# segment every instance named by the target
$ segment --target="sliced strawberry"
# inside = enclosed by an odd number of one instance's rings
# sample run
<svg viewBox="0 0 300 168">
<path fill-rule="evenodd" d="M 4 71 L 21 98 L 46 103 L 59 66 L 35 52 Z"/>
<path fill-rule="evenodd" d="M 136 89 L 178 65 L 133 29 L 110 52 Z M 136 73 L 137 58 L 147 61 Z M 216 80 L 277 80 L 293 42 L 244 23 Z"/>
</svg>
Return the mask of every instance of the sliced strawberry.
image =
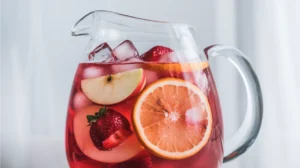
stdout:
<svg viewBox="0 0 300 168">
<path fill-rule="evenodd" d="M 173 52 L 173 50 L 169 48 L 162 46 L 156 46 L 152 48 L 141 56 L 141 57 L 144 61 L 148 61 L 151 62 L 151 61 L 155 62 L 159 61 L 164 54 L 168 53 Z"/>
<path fill-rule="evenodd" d="M 135 159 L 123 162 L 109 166 L 107 167 L 110 168 L 151 168 L 153 167 L 151 157 L 145 157 L 147 158 L 143 158 Z"/>
<path fill-rule="evenodd" d="M 106 109 L 106 107 L 99 109 L 99 112 L 96 112 L 95 115 L 89 115 L 87 116 L 88 122 L 91 127 L 90 128 L 90 135 L 91 139 L 95 146 L 96 147 L 100 150 L 110 150 L 114 147 L 118 146 L 121 143 L 128 137 L 133 133 L 130 129 L 130 124 L 128 120 L 121 114 L 111 109 Z"/>
<path fill-rule="evenodd" d="M 120 129 L 111 135 L 105 140 L 102 143 L 103 147 L 107 149 L 110 149 L 115 147 L 122 143 L 124 140 L 132 134 L 132 132 L 124 129 L 122 128 Z"/>
</svg>

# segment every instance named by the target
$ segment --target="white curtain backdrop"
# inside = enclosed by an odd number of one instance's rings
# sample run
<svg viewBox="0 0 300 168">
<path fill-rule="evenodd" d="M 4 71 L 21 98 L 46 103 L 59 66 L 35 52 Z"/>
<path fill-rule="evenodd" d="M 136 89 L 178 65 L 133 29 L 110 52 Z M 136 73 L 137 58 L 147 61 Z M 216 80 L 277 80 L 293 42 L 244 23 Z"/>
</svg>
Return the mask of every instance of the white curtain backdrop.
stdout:
<svg viewBox="0 0 300 168">
<path fill-rule="evenodd" d="M 257 144 L 256 159 L 260 166 L 265 167 L 300 167 L 299 159 L 300 153 L 300 134 L 299 130 L 300 126 L 300 108 L 299 104 L 300 98 L 300 78 L 299 74 L 300 70 L 299 44 L 300 32 L 300 22 L 299 18 L 300 14 L 300 1 L 296 0 L 267 0 L 261 1 L 257 0 L 254 4 L 255 36 L 254 53 L 255 64 L 260 77 L 265 99 L 265 117 L 261 133 Z"/>
<path fill-rule="evenodd" d="M 300 95 L 300 58 L 298 53 L 300 34 L 300 0 L 254 0 L 250 1 L 226 0 L 195 1 L 191 0 L 182 1 L 164 0 L 141 1 L 135 0 L 92 0 L 88 1 L 56 0 L 47 1 L 33 0 L 1 0 L 1 128 L 0 148 L 1 154 L 1 168 L 64 168 L 68 167 L 65 156 L 64 141 L 65 121 L 68 97 L 74 73 L 83 49 L 87 42 L 86 38 L 74 38 L 70 36 L 70 28 L 80 17 L 92 10 L 99 9 L 111 10 L 136 16 L 158 20 L 164 20 L 187 23 L 197 27 L 199 43 L 202 48 L 211 44 L 220 43 L 235 46 L 244 52 L 252 63 L 260 80 L 264 99 L 264 117 L 261 131 L 255 143 L 244 155 L 233 161 L 222 166 L 226 168 L 267 168 L 300 167 L 299 157 L 300 153 Z M 225 125 L 225 140 L 230 137 L 242 122 L 246 105 L 244 87 L 236 70 L 225 60 L 212 60 L 212 66 L 221 100 Z"/>
</svg>

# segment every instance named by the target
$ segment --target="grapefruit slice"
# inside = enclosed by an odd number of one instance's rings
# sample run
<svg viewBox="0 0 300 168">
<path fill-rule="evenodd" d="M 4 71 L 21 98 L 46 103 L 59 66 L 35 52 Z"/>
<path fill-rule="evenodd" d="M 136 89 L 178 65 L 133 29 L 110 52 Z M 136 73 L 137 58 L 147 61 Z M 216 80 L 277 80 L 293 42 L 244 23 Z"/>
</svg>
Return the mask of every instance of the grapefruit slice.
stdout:
<svg viewBox="0 0 300 168">
<path fill-rule="evenodd" d="M 124 139 L 123 143 L 109 151 L 103 151 L 96 148 L 90 136 L 90 126 L 87 126 L 87 120 L 86 116 L 88 115 L 92 115 L 99 110 L 101 106 L 93 105 L 80 109 L 82 110 L 78 111 L 74 118 L 74 123 L 73 124 L 75 140 L 76 140 L 78 146 L 84 154 L 93 159 L 102 162 L 109 163 L 113 163 L 122 162 L 132 158 L 142 151 L 144 149 L 140 143 L 135 135 L 132 135 L 125 140 Z M 127 115 L 123 115 L 126 117 L 127 119 Z M 122 110 L 120 113 L 123 114 Z"/>
<path fill-rule="evenodd" d="M 155 155 L 166 159 L 177 160 L 187 158 L 199 152 L 205 145 L 208 141 L 212 130 L 212 116 L 210 106 L 207 98 L 203 92 L 197 87 L 191 83 L 178 78 L 163 78 L 149 85 L 139 96 L 133 110 L 132 116 L 133 126 L 140 141 L 145 147 Z"/>
</svg>

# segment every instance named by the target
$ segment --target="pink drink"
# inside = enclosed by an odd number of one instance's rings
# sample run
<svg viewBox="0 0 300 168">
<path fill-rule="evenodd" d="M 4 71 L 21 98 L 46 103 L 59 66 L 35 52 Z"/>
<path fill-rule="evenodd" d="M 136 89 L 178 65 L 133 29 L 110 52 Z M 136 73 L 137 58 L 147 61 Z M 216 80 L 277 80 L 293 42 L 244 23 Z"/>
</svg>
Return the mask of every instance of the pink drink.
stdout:
<svg viewBox="0 0 300 168">
<path fill-rule="evenodd" d="M 83 63 L 79 64 L 74 80 L 69 102 L 68 111 L 66 133 L 66 143 L 67 157 L 71 168 L 151 168 L 180 168 L 184 167 L 195 168 L 218 168 L 222 162 L 223 154 L 223 149 L 222 145 L 223 139 L 223 126 L 220 106 L 214 82 L 209 67 L 202 70 L 198 70 L 187 72 L 175 72 L 171 69 L 166 69 L 166 63 L 157 63 L 142 62 L 138 63 Z M 88 121 L 85 116 L 98 111 L 99 104 L 89 100 L 83 92 L 81 84 L 82 80 L 94 78 L 126 71 L 139 68 L 143 68 L 146 80 L 145 87 L 154 82 L 160 79 L 169 77 L 182 79 L 192 83 L 201 89 L 207 96 L 211 109 L 213 121 L 211 134 L 208 141 L 205 145 L 199 152 L 192 156 L 184 159 L 176 160 L 172 160 L 161 158 L 144 148 L 141 142 L 136 137 L 134 129 L 132 127 L 131 114 L 135 103 L 139 93 L 136 94 L 116 104 L 107 105 L 107 107 L 116 111 L 126 119 L 130 125 L 126 132 L 131 132 L 120 145 L 108 150 L 103 150 L 96 148 L 90 137 L 90 126 L 88 126 Z M 152 65 L 156 67 L 164 67 L 163 70 L 151 69 Z M 168 63 L 169 65 L 181 65 L 178 63 Z M 82 124 L 74 124 L 74 122 L 82 122 Z"/>
<path fill-rule="evenodd" d="M 78 20 L 72 29 L 72 36 L 85 36 L 90 38 L 84 54 L 88 59 L 78 65 L 70 96 L 66 126 L 66 153 L 70 168 L 220 168 L 223 161 L 229 161 L 241 155 L 254 141 L 257 136 L 261 125 L 262 115 L 262 97 L 259 82 L 250 64 L 241 52 L 235 48 L 222 45 L 215 45 L 205 48 L 203 53 L 196 42 L 194 28 L 188 25 L 144 19 L 109 11 L 97 10 L 89 13 Z M 247 87 L 248 102 L 247 115 L 245 122 L 234 137 L 236 143 L 228 142 L 230 148 L 223 152 L 223 126 L 221 108 L 215 83 L 207 60 L 212 57 L 224 57 L 233 63 L 243 77 L 243 81 Z"/>
</svg>

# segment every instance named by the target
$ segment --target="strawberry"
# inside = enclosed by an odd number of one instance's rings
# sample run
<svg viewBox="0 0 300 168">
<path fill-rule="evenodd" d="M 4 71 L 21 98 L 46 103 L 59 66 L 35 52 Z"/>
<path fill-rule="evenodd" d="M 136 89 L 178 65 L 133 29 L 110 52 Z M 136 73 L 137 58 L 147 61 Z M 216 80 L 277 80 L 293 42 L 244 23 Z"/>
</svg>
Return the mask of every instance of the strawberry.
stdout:
<svg viewBox="0 0 300 168">
<path fill-rule="evenodd" d="M 152 164 L 151 157 L 145 157 L 147 158 L 142 158 L 134 159 L 119 163 L 109 166 L 108 168 L 152 168 Z"/>
<path fill-rule="evenodd" d="M 163 56 L 163 55 L 168 53 L 173 52 L 173 50 L 169 48 L 162 46 L 156 46 L 152 48 L 141 56 L 141 58 L 145 61 L 151 61 L 156 62 L 160 60 L 161 56 Z"/>
<path fill-rule="evenodd" d="M 130 129 L 130 124 L 129 122 L 124 116 L 117 112 L 111 109 L 107 109 L 105 106 L 104 108 L 100 108 L 99 112 L 96 112 L 95 115 L 87 115 L 88 123 L 89 121 L 90 131 L 90 136 L 95 146 L 100 150 L 110 150 L 115 147 L 119 145 L 121 143 L 128 137 L 133 133 Z"/>
<path fill-rule="evenodd" d="M 103 147 L 107 148 L 105 149 L 110 149 L 115 147 L 119 145 L 120 143 L 120 142 L 124 141 L 127 137 L 131 135 L 131 131 L 126 130 L 123 128 L 120 129 L 111 135 L 105 140 L 102 143 Z"/>
</svg>

